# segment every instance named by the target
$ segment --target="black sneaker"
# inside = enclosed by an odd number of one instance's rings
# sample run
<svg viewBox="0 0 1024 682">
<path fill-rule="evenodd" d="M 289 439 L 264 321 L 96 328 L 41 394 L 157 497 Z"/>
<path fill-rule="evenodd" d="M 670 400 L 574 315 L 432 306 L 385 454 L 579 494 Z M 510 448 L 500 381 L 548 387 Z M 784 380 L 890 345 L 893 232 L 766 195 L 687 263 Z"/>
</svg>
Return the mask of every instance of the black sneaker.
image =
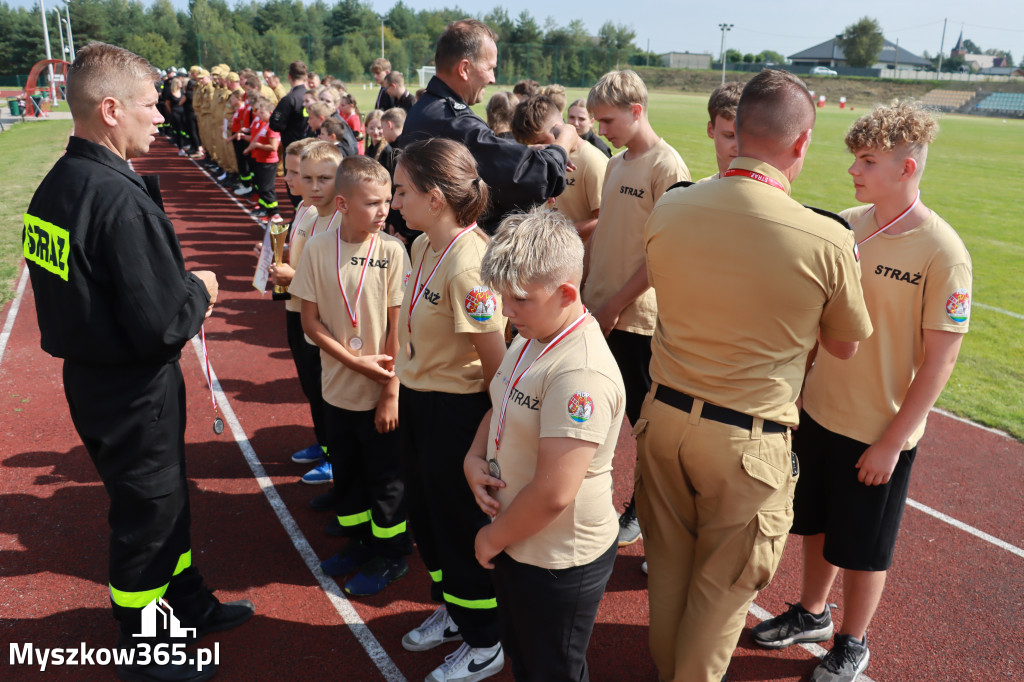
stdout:
<svg viewBox="0 0 1024 682">
<path fill-rule="evenodd" d="M 258 208 L 251 212 L 252 217 L 256 218 L 260 218 L 268 216 L 268 211 L 263 208 Z"/>
<path fill-rule="evenodd" d="M 785 613 L 760 623 L 751 630 L 755 643 L 766 648 L 777 649 L 786 647 L 796 643 L 827 641 L 833 635 L 833 626 L 830 609 L 827 605 L 824 612 L 818 615 L 812 614 L 798 604 L 789 604 L 790 608 Z"/>
<path fill-rule="evenodd" d="M 309 503 L 310 508 L 316 511 L 326 511 L 334 509 L 337 500 L 337 496 L 333 487 L 330 491 L 317 496 L 311 499 Z"/>
<path fill-rule="evenodd" d="M 828 652 L 812 674 L 811 682 L 854 682 L 860 674 L 867 668 L 870 656 L 866 643 L 866 635 L 863 640 L 859 640 L 851 635 L 836 635 L 833 648 Z"/>
<path fill-rule="evenodd" d="M 636 512 L 635 504 L 635 500 L 631 499 L 619 518 L 618 546 L 621 547 L 630 545 L 638 541 L 641 537 L 641 532 Z"/>
</svg>

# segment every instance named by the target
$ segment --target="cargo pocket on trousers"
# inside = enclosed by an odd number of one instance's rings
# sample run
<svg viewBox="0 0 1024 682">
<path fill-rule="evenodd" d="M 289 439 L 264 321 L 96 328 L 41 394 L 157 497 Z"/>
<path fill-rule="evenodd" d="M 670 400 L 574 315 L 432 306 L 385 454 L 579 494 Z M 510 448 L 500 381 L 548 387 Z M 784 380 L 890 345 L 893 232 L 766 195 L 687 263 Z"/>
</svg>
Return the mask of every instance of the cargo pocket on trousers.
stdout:
<svg viewBox="0 0 1024 682">
<path fill-rule="evenodd" d="M 756 523 L 757 527 L 753 543 L 747 563 L 739 577 L 733 584 L 732 588 L 747 591 L 760 591 L 769 584 L 780 562 L 785 546 L 789 530 L 792 524 L 793 514 L 791 508 L 782 510 L 765 510 L 758 512 L 756 518 L 752 523 Z"/>
</svg>

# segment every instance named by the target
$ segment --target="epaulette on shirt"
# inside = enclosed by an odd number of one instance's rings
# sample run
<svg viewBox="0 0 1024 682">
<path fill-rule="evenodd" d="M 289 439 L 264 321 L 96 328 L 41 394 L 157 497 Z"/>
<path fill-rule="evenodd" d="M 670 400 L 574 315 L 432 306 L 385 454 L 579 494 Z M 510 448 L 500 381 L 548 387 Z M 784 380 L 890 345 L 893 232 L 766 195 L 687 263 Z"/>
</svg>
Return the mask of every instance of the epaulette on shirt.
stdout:
<svg viewBox="0 0 1024 682">
<path fill-rule="evenodd" d="M 679 188 L 687 188 L 697 183 L 691 181 L 687 181 L 683 180 L 685 181 L 680 181 L 675 183 L 668 188 L 667 188 L 666 192 Z"/>
<path fill-rule="evenodd" d="M 445 99 L 450 108 L 454 111 L 456 115 L 462 115 L 468 112 L 472 113 L 470 108 L 465 104 L 450 97 L 445 97 Z"/>
<path fill-rule="evenodd" d="M 847 229 L 852 230 L 852 226 L 844 218 L 839 215 L 823 209 L 807 205 L 803 206 L 821 216 L 827 217 L 837 222 Z"/>
</svg>

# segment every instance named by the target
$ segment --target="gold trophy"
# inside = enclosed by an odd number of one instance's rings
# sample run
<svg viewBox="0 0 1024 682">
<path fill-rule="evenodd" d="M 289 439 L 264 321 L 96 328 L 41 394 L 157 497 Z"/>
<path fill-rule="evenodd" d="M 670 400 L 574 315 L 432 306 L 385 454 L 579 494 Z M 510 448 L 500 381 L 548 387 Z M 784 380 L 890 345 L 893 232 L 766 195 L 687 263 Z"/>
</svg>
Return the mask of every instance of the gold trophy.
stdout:
<svg viewBox="0 0 1024 682">
<path fill-rule="evenodd" d="M 274 263 L 279 266 L 283 264 L 284 248 L 287 240 L 290 224 L 272 224 L 270 226 L 270 232 L 273 251 Z M 287 286 L 280 286 L 275 284 L 273 288 L 273 300 L 281 300 L 290 298 Z"/>
</svg>

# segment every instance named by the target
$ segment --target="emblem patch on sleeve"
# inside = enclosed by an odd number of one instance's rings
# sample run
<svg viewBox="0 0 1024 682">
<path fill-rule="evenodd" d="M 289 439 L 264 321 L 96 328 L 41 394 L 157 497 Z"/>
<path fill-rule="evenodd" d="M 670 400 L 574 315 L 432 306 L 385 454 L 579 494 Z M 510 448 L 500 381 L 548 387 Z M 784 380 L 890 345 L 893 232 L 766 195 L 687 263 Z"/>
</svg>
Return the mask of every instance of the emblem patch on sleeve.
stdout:
<svg viewBox="0 0 1024 682">
<path fill-rule="evenodd" d="M 574 421 L 578 423 L 584 423 L 592 416 L 594 409 L 594 403 L 588 392 L 578 391 L 570 397 L 567 407 L 569 417 Z"/>
<path fill-rule="evenodd" d="M 970 295 L 967 289 L 963 288 L 957 288 L 948 298 L 946 302 L 946 311 L 949 318 L 953 321 L 959 323 L 963 323 L 968 321 L 970 314 Z"/>
<path fill-rule="evenodd" d="M 475 320 L 479 322 L 487 321 L 491 319 L 496 311 L 497 305 L 497 298 L 489 288 L 482 286 L 478 286 L 472 288 L 464 299 L 464 306 L 468 314 Z"/>
<path fill-rule="evenodd" d="M 406 288 L 411 277 L 412 272 L 410 268 L 404 275 L 402 285 L 403 288 Z"/>
</svg>

